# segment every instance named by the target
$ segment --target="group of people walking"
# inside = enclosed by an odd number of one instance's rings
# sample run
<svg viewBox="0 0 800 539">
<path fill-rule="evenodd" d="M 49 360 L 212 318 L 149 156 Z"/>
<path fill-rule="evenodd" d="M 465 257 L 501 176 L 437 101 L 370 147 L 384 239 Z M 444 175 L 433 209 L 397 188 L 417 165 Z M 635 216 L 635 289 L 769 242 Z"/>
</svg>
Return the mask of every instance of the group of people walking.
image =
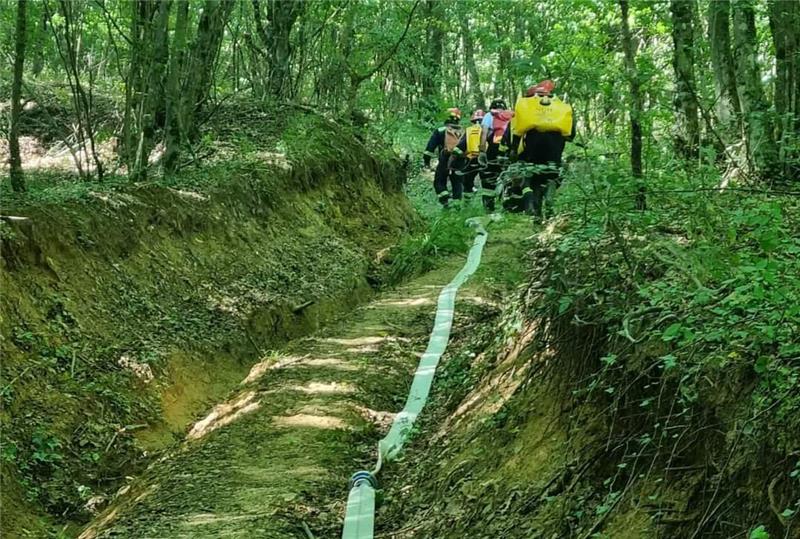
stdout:
<svg viewBox="0 0 800 539">
<path fill-rule="evenodd" d="M 471 114 L 469 127 L 462 127 L 461 111 L 457 108 L 449 108 L 444 124 L 433 131 L 423 155 L 425 166 L 430 167 L 432 158 L 439 157 L 434 176 L 434 189 L 442 207 L 449 207 L 471 197 L 476 191 L 476 179 L 480 177 L 480 193 L 485 210 L 494 211 L 502 172 L 511 163 L 520 162 L 530 166 L 523 166 L 515 182 L 500 186 L 505 193 L 504 208 L 511 211 L 523 211 L 538 218 L 542 217 L 544 199 L 547 191 L 558 186 L 565 143 L 575 137 L 575 121 L 571 106 L 554 96 L 554 83 L 548 79 L 526 89 L 525 96 L 519 96 L 512 111 L 501 97 L 492 99 L 488 112 L 478 109 Z"/>
</svg>

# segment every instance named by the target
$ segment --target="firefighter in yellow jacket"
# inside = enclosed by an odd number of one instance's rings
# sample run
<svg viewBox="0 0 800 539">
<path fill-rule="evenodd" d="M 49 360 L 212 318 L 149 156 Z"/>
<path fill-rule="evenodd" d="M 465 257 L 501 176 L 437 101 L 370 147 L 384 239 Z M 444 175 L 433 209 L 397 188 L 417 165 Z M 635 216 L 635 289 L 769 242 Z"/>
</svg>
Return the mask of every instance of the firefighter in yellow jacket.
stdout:
<svg viewBox="0 0 800 539">
<path fill-rule="evenodd" d="M 483 110 L 479 109 L 474 111 L 470 119 L 471 125 L 465 129 L 464 135 L 454 149 L 450 165 L 454 176 L 462 178 L 463 182 L 463 191 L 465 199 L 470 199 L 475 191 L 475 179 L 481 167 L 478 160 L 480 154 L 481 138 L 482 130 L 481 123 L 485 115 Z"/>
</svg>

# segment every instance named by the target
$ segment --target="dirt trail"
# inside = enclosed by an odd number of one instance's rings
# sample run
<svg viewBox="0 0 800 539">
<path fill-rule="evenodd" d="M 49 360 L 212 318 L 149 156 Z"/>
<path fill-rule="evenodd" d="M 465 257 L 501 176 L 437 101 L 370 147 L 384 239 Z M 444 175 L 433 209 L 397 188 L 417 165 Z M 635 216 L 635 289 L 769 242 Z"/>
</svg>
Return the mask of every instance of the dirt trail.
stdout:
<svg viewBox="0 0 800 539">
<path fill-rule="evenodd" d="M 318 538 L 339 536 L 348 479 L 354 471 L 372 467 L 377 440 L 386 432 L 395 412 L 403 406 L 414 369 L 430 332 L 438 293 L 463 264 L 464 258 L 456 256 L 441 268 L 416 279 L 362 307 L 312 337 L 291 342 L 278 353 L 268 355 L 253 367 L 237 391 L 192 427 L 183 446 L 159 461 L 81 535 L 82 539 L 98 537 L 164 538 L 243 537 L 282 538 L 307 536 L 306 527 Z M 456 312 L 464 312 L 467 305 L 484 301 L 476 296 L 484 281 L 479 274 L 460 290 Z M 491 235 L 484 255 L 487 266 L 503 263 L 509 252 L 508 241 L 493 247 Z"/>
</svg>

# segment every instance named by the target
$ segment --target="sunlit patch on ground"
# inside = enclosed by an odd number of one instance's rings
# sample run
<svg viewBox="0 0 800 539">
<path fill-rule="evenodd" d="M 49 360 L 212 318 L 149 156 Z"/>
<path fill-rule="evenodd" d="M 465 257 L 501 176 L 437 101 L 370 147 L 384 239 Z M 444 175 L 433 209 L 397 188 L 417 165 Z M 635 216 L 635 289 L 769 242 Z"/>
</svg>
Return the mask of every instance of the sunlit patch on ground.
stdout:
<svg viewBox="0 0 800 539">
<path fill-rule="evenodd" d="M 338 370 L 351 371 L 359 370 L 358 366 L 347 362 L 341 359 L 332 357 L 328 358 L 313 358 L 303 359 L 295 364 L 310 367 L 333 368 Z"/>
<path fill-rule="evenodd" d="M 207 201 L 208 197 L 202 194 L 197 192 L 170 188 L 170 191 L 175 193 L 182 197 L 200 201 Z"/>
<path fill-rule="evenodd" d="M 242 514 L 226 513 L 214 514 L 216 513 L 200 513 L 192 515 L 186 518 L 184 522 L 191 526 L 205 526 L 210 524 L 221 523 L 235 522 L 270 516 L 272 512 L 256 512 L 254 513 L 246 513 Z"/>
<path fill-rule="evenodd" d="M 343 419 L 334 416 L 303 414 L 296 414 L 291 416 L 273 416 L 272 419 L 275 425 L 286 427 L 300 427 L 326 429 L 344 429 L 350 427 Z"/>
<path fill-rule="evenodd" d="M 27 136 L 20 136 L 20 151 L 23 170 L 31 171 L 40 170 L 50 171 L 77 172 L 79 167 L 86 172 L 92 172 L 96 169 L 93 157 L 86 151 L 80 149 L 76 146 L 71 147 L 60 141 L 47 149 L 38 138 Z M 99 159 L 105 168 L 110 168 L 116 160 L 114 148 L 116 144 L 116 140 L 106 140 L 96 143 L 96 149 Z M 3 137 L 0 141 L 0 171 L 8 170 L 8 159 L 9 155 L 7 139 Z"/>
<path fill-rule="evenodd" d="M 355 392 L 356 388 L 352 384 L 333 382 L 326 383 L 318 382 L 309 382 L 308 384 L 301 386 L 290 386 L 288 389 L 301 392 L 308 394 L 350 394 Z"/>
<path fill-rule="evenodd" d="M 412 297 L 410 298 L 400 299 L 392 298 L 381 301 L 376 304 L 376 306 L 385 306 L 408 307 L 417 307 L 427 305 L 433 305 L 436 303 L 433 297 Z"/>
<path fill-rule="evenodd" d="M 389 430 L 394 419 L 397 414 L 392 412 L 375 410 L 362 406 L 354 405 L 353 409 L 366 420 L 376 425 L 380 431 L 384 432 Z"/>
<path fill-rule="evenodd" d="M 381 345 L 391 342 L 410 342 L 406 337 L 388 336 L 372 336 L 345 338 L 327 338 L 322 342 L 339 345 L 345 347 L 344 351 L 353 354 L 360 354 L 377 353 L 380 349 Z"/>
<path fill-rule="evenodd" d="M 286 154 L 277 152 L 264 151 L 256 153 L 256 156 L 268 164 L 275 166 L 284 170 L 292 170 L 292 165 L 288 160 Z"/>
<path fill-rule="evenodd" d="M 194 440 L 199 439 L 214 430 L 230 423 L 242 416 L 258 409 L 261 404 L 256 400 L 256 393 L 252 391 L 241 394 L 236 398 L 231 401 L 215 406 L 212 412 L 205 418 L 194 425 L 187 436 L 188 439 Z"/>
<path fill-rule="evenodd" d="M 360 346 L 380 344 L 389 338 L 385 336 L 364 336 L 366 337 L 342 338 L 329 338 L 322 340 L 325 342 L 349 347 L 356 346 Z"/>
<path fill-rule="evenodd" d="M 243 385 L 254 382 L 263 376 L 267 372 L 271 370 L 278 369 L 297 363 L 305 358 L 302 356 L 287 356 L 276 360 L 275 358 L 271 357 L 257 363 L 251 367 L 249 374 L 247 376 L 241 383 Z"/>
</svg>

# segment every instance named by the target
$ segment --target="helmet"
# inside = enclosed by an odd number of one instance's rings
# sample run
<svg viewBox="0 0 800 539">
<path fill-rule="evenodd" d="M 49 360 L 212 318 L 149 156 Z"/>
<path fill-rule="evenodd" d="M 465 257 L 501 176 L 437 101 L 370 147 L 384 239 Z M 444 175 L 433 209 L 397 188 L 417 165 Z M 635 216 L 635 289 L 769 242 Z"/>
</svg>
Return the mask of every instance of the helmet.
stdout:
<svg viewBox="0 0 800 539">
<path fill-rule="evenodd" d="M 454 107 L 447 109 L 448 118 L 447 116 L 447 121 L 456 123 L 460 122 L 461 118 L 461 112 L 459 108 Z"/>
<path fill-rule="evenodd" d="M 555 84 L 550 80 L 544 80 L 535 85 L 528 88 L 526 92 L 526 97 L 531 97 L 535 95 L 546 96 L 550 96 L 555 88 Z"/>
<path fill-rule="evenodd" d="M 478 109 L 473 112 L 473 113 L 470 119 L 471 122 L 479 121 L 483 119 L 485 115 L 484 111 L 482 109 Z"/>
<path fill-rule="evenodd" d="M 493 109 L 499 109 L 503 110 L 507 109 L 507 107 L 506 103 L 502 98 L 496 97 L 491 102 L 490 106 L 490 110 Z"/>
</svg>

